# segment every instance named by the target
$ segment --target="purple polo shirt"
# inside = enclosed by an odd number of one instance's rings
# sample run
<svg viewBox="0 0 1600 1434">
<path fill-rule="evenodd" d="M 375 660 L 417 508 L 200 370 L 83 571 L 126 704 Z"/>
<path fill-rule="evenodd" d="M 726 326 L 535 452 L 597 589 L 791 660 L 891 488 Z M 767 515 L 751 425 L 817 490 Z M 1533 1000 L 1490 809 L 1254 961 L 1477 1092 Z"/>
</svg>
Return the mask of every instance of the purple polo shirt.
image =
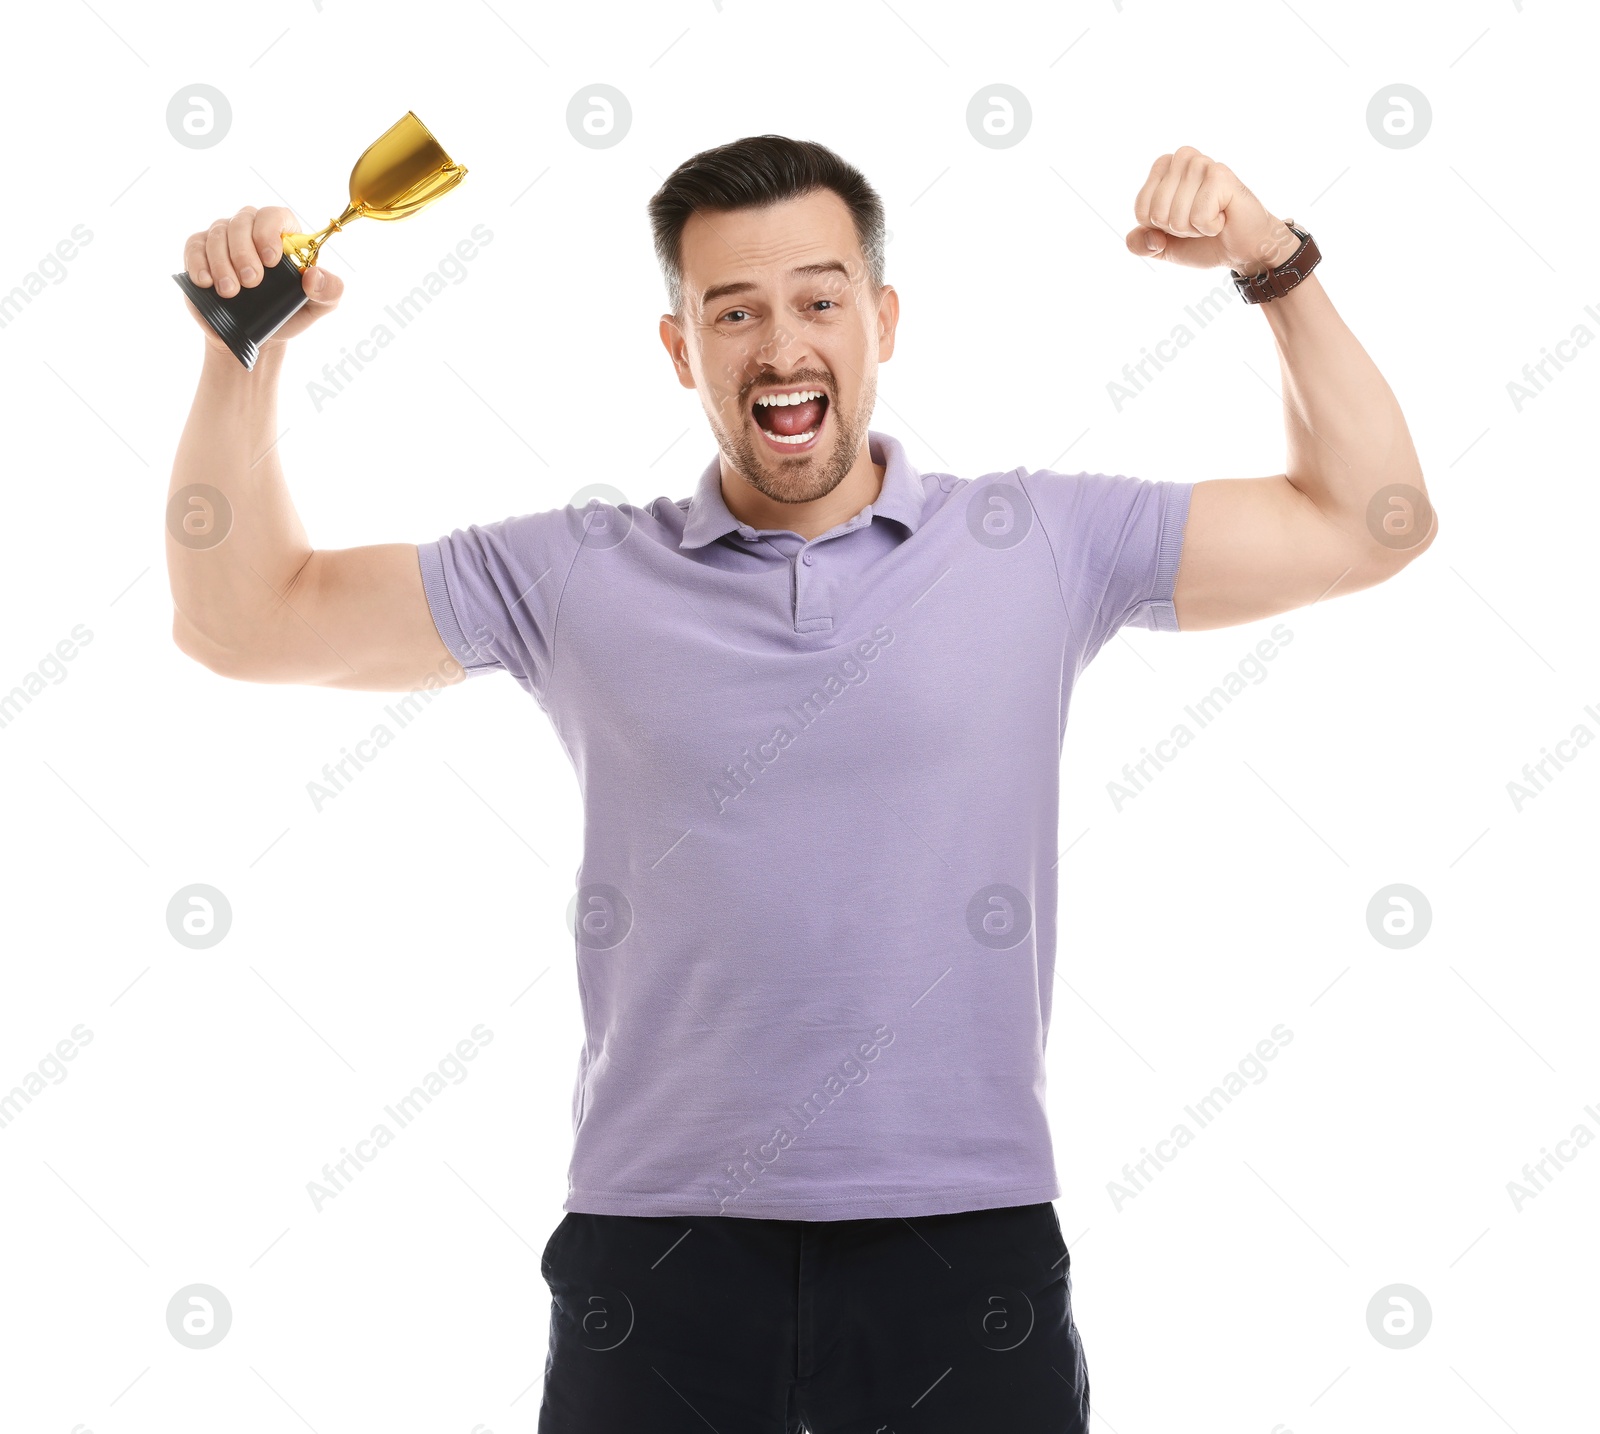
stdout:
<svg viewBox="0 0 1600 1434">
<path fill-rule="evenodd" d="M 1019 468 L 968 479 L 913 470 L 898 440 L 871 431 L 870 453 L 887 468 L 878 500 L 816 539 L 743 525 L 725 507 L 714 457 L 691 499 L 556 509 L 471 526 L 417 547 L 426 594 L 441 638 L 473 675 L 504 669 L 541 704 L 575 765 L 586 818 L 573 941 L 586 1031 L 573 1098 L 575 1136 L 565 1210 L 659 1216 L 721 1215 L 815 1220 L 932 1214 L 1046 1201 L 1059 1195 L 1044 1096 L 1056 936 L 1059 764 L 1074 678 L 1122 624 L 1176 631 L 1172 596 L 1192 484 Z"/>
</svg>

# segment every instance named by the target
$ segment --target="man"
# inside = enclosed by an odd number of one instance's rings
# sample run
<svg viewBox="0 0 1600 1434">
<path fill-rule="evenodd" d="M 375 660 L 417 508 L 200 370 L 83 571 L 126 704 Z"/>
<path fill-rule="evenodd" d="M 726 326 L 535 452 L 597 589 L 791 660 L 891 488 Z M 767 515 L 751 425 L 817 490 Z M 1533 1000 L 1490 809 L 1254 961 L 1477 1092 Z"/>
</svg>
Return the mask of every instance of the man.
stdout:
<svg viewBox="0 0 1600 1434">
<path fill-rule="evenodd" d="M 311 300 L 245 372 L 209 331 L 201 386 L 175 462 L 173 491 L 202 480 L 225 492 L 234 517 L 226 542 L 204 549 L 168 544 L 178 645 L 216 673 L 246 680 L 398 691 L 503 669 L 544 707 L 576 765 L 586 814 L 573 935 L 585 1020 L 565 1214 L 542 1255 L 553 1301 L 541 1434 L 653 1431 L 1085 1431 L 1089 1383 L 1072 1309 L 1043 1081 L 1054 960 L 1059 757 L 1074 677 L 1121 625 L 1188 631 L 1256 620 L 1389 578 L 1431 542 L 1434 526 L 1414 448 L 1391 390 L 1330 305 L 1302 239 L 1221 165 L 1187 147 L 1157 159 L 1137 196 L 1130 251 L 1249 276 L 1282 360 L 1288 451 L 1282 474 L 1192 483 L 1012 469 L 969 479 L 915 472 L 895 438 L 870 429 L 878 365 L 893 355 L 899 301 L 883 277 L 884 208 L 863 176 L 823 146 L 767 135 L 696 154 L 667 179 L 648 206 L 671 305 L 659 329 L 680 384 L 697 390 L 719 447 L 691 499 L 558 508 L 457 530 L 433 542 L 317 551 L 300 528 L 277 462 L 274 394 L 285 341 L 338 303 L 342 282 L 313 268 L 304 279 Z M 226 296 L 259 281 L 293 215 L 251 208 L 188 239 L 186 270 Z"/>
</svg>

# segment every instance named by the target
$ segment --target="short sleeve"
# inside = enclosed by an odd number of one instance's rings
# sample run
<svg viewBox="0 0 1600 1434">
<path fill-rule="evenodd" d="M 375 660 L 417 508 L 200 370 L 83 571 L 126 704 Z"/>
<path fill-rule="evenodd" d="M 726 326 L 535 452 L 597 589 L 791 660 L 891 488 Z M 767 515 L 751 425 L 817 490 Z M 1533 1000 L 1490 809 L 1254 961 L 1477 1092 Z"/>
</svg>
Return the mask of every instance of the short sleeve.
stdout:
<svg viewBox="0 0 1600 1434">
<path fill-rule="evenodd" d="M 499 669 L 509 672 L 525 689 L 541 700 L 554 665 L 556 616 L 576 547 L 567 509 L 556 509 L 453 530 L 450 534 L 417 546 L 425 595 L 439 636 L 470 677 Z"/>
<path fill-rule="evenodd" d="M 1125 624 L 1163 631 L 1178 630 L 1173 595 L 1193 484 L 1116 475 L 1079 473 L 1070 475 L 1041 470 L 1022 475 L 1023 485 L 1049 539 L 1055 558 L 1060 589 L 1071 630 L 1082 638 L 1084 663 Z"/>
</svg>

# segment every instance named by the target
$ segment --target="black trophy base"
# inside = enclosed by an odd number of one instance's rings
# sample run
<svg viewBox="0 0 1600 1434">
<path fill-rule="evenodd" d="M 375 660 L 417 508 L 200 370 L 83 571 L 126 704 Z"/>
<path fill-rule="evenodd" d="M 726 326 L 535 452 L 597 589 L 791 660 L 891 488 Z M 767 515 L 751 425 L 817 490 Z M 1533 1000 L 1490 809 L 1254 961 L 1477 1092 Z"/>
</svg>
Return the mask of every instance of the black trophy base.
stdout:
<svg viewBox="0 0 1600 1434">
<path fill-rule="evenodd" d="M 201 288 L 182 272 L 172 276 L 191 302 L 245 368 L 253 371 L 262 345 L 307 302 L 302 285 L 302 272 L 286 254 L 274 268 L 268 271 L 254 288 L 241 287 L 233 297 L 221 297 L 213 286 Z"/>
</svg>

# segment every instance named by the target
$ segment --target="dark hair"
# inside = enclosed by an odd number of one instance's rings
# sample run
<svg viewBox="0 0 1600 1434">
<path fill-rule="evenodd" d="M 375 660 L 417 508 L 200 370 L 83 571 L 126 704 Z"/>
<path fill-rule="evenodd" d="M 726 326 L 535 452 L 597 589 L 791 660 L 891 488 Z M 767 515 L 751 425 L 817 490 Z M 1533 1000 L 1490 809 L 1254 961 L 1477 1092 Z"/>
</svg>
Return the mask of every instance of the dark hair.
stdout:
<svg viewBox="0 0 1600 1434">
<path fill-rule="evenodd" d="M 874 290 L 883 285 L 885 234 L 884 206 L 879 195 L 859 171 L 822 144 L 771 134 L 746 137 L 700 152 L 678 166 L 647 203 L 656 253 L 664 274 L 673 314 L 681 313 L 681 236 L 686 222 L 696 212 L 761 207 L 826 188 L 839 195 L 849 209 Z"/>
</svg>

